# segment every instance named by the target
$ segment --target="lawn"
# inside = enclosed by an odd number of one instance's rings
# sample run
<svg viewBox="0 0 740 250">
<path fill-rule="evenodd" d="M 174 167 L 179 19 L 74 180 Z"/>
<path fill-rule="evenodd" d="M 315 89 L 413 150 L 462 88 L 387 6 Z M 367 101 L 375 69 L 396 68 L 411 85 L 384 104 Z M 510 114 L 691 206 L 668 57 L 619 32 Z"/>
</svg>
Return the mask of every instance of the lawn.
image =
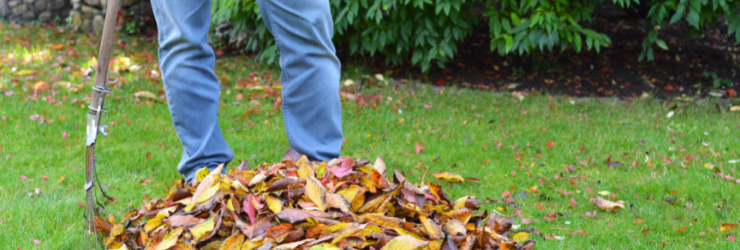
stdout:
<svg viewBox="0 0 740 250">
<path fill-rule="evenodd" d="M 451 198 L 471 195 L 488 202 L 482 208 L 508 215 L 518 214 L 519 230 L 532 229 L 531 239 L 537 241 L 537 249 L 633 249 L 640 248 L 737 249 L 738 228 L 723 230 L 722 225 L 740 223 L 739 155 L 740 143 L 740 112 L 729 112 L 720 99 L 702 99 L 694 102 L 659 100 L 649 97 L 630 99 L 578 99 L 545 93 L 497 92 L 449 87 L 439 88 L 407 81 L 379 80 L 359 67 L 346 67 L 344 77 L 355 83 L 342 88 L 345 143 L 342 155 L 372 159 L 380 155 L 389 167 L 408 172 L 409 179 L 441 182 Z M 70 35 L 70 29 L 0 23 L 0 180 L 0 243 L 9 249 L 77 249 L 83 241 L 84 190 L 84 149 L 85 117 L 92 87 L 88 67 L 93 65 L 99 44 L 96 36 Z M 160 97 L 162 88 L 156 64 L 156 42 L 125 37 L 113 48 L 114 69 L 121 73 L 121 80 L 107 100 L 103 123 L 109 125 L 110 136 L 97 139 L 98 177 L 115 201 L 105 203 L 106 211 L 120 220 L 125 210 L 137 207 L 148 197 L 161 197 L 172 182 L 181 178 L 175 168 L 182 150 L 173 128 L 165 102 Z M 216 70 L 222 81 L 220 124 L 239 161 L 247 159 L 251 165 L 278 161 L 288 148 L 279 108 L 274 107 L 279 95 L 279 69 L 259 64 L 244 56 L 231 56 L 218 59 Z M 448 184 L 434 179 L 431 174 L 445 171 L 482 179 L 479 183 Z M 605 212 L 588 200 L 597 196 L 626 202 L 624 210 Z"/>
</svg>

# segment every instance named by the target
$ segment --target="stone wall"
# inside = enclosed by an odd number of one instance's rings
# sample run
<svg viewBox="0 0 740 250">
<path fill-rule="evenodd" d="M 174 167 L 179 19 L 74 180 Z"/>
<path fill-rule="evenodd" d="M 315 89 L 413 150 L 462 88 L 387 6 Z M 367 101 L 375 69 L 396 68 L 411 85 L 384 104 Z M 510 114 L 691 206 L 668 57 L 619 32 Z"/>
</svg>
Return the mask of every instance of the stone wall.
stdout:
<svg viewBox="0 0 740 250">
<path fill-rule="evenodd" d="M 78 30 L 85 32 L 102 32 L 102 29 L 108 0 L 0 0 L 0 20 L 7 20 L 17 22 L 44 21 L 43 22 L 53 21 L 58 16 L 61 24 L 69 17 L 71 24 L 78 26 Z M 118 22 L 124 26 L 120 28 L 127 33 L 151 33 L 156 31 L 156 24 L 154 20 L 150 0 L 120 0 L 121 10 L 119 18 L 124 20 Z"/>
<path fill-rule="evenodd" d="M 41 21 L 45 22 L 52 21 L 58 16 L 62 22 L 68 15 L 73 7 L 68 0 L 0 0 L 0 18 L 6 20 L 18 22 L 23 21 L 27 22 L 32 21 Z"/>
<path fill-rule="evenodd" d="M 73 25 L 77 25 L 81 31 L 88 32 L 94 32 L 101 33 L 103 27 L 105 12 L 107 5 L 107 0 L 71 0 L 73 8 L 69 15 L 71 16 L 71 21 Z M 150 1 L 146 0 L 120 0 L 121 9 L 123 11 L 119 18 L 124 18 L 123 22 L 136 26 L 136 32 L 142 32 L 147 29 L 156 28 Z M 125 27 L 121 27 L 127 32 L 134 32 Z M 133 21 L 134 24 L 128 23 Z"/>
</svg>

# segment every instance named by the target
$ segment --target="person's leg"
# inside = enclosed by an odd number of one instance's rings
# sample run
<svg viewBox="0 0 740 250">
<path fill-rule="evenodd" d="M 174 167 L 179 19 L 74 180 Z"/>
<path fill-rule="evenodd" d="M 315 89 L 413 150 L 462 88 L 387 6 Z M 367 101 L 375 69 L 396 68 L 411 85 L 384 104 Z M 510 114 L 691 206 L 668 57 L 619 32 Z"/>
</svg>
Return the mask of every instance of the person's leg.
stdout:
<svg viewBox="0 0 740 250">
<path fill-rule="evenodd" d="M 269 30 L 275 38 L 280 57 L 282 91 L 282 111 L 288 139 L 291 147 L 300 153 L 306 155 L 313 160 L 328 160 L 338 157 L 343 141 L 341 111 L 341 105 L 339 97 L 340 63 L 335 54 L 335 48 L 331 41 L 333 34 L 333 23 L 328 0 L 257 0 L 262 17 Z"/>
<path fill-rule="evenodd" d="M 168 104 L 174 126 L 183 147 L 182 157 L 177 167 L 178 171 L 188 180 L 194 177 L 197 170 L 205 166 L 213 169 L 222 163 L 227 163 L 233 159 L 233 152 L 224 139 L 217 120 L 219 104 L 219 82 L 214 72 L 215 56 L 207 41 L 211 16 L 211 0 L 152 0 L 152 6 L 158 28 L 159 54 L 159 63 Z"/>
</svg>

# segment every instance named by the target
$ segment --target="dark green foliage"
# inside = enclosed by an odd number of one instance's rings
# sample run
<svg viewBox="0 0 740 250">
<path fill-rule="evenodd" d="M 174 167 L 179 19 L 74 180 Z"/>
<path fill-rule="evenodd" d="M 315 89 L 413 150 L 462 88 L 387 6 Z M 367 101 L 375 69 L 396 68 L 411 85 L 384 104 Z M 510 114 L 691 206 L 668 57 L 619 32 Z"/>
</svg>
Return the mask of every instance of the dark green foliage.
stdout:
<svg viewBox="0 0 740 250">
<path fill-rule="evenodd" d="M 330 0 L 335 24 L 335 43 L 337 47 L 349 48 L 351 52 L 367 55 L 382 53 L 389 64 L 399 64 L 407 62 L 420 67 L 426 73 L 434 63 L 441 67 L 457 53 L 457 44 L 472 33 L 472 28 L 481 21 L 487 23 L 490 30 L 490 49 L 503 55 L 510 53 L 524 54 L 534 51 L 566 50 L 570 47 L 579 52 L 585 49 L 599 51 L 603 47 L 609 47 L 612 42 L 609 36 L 581 26 L 590 22 L 595 5 L 604 2 L 585 0 L 575 1 L 557 0 L 402 0 Z M 654 0 L 642 3 L 650 7 L 646 19 L 651 28 L 644 42 L 640 59 L 653 60 L 653 43 L 662 49 L 668 49 L 666 42 L 657 38 L 661 27 L 684 20 L 692 26 L 694 34 L 699 34 L 704 27 L 717 23 L 722 15 L 726 15 L 730 34 L 735 34 L 740 42 L 740 16 L 738 12 L 738 0 L 709 1 L 705 0 Z M 255 1 L 233 0 L 215 0 L 213 4 L 214 10 L 214 23 L 229 21 L 235 25 L 234 33 L 248 30 L 254 33 L 247 40 L 247 49 L 259 49 L 258 57 L 267 62 L 276 62 L 277 54 L 273 40 L 263 23 Z M 611 0 L 624 8 L 639 4 L 639 0 Z"/>
</svg>

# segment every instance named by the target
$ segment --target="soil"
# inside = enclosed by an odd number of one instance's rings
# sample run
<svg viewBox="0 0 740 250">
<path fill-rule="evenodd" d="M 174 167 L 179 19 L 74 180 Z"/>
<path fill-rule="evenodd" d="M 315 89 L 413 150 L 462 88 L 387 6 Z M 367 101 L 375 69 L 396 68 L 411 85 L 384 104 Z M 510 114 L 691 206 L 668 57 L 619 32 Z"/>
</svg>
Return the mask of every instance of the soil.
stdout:
<svg viewBox="0 0 740 250">
<path fill-rule="evenodd" d="M 727 25 L 721 20 L 717 25 L 708 28 L 697 37 L 687 34 L 691 27 L 683 21 L 665 28 L 659 32 L 659 37 L 668 43 L 669 50 L 665 51 L 654 44 L 655 60 L 639 62 L 638 58 L 642 48 L 642 42 L 650 28 L 648 21 L 638 17 L 643 13 L 626 13 L 612 5 L 599 5 L 594 14 L 592 23 L 583 26 L 608 35 L 612 41 L 612 47 L 601 49 L 600 54 L 593 50 L 577 53 L 570 48 L 563 52 L 558 49 L 554 52 L 537 52 L 532 54 L 499 56 L 498 52 L 490 52 L 490 38 L 485 19 L 458 47 L 458 54 L 443 68 L 432 68 L 427 76 L 420 73 L 419 68 L 408 65 L 394 66 L 385 66 L 382 56 L 361 59 L 365 65 L 374 65 L 376 73 L 386 73 L 390 70 L 396 78 L 424 79 L 430 84 L 469 87 L 498 90 L 535 91 L 586 97 L 614 96 L 626 98 L 640 96 L 644 93 L 663 98 L 685 95 L 696 97 L 698 92 L 703 97 L 713 86 L 712 78 L 702 76 L 705 71 L 715 72 L 719 77 L 733 81 L 733 87 L 723 86 L 714 92 L 726 94 L 728 87 L 740 92 L 740 57 L 734 37 L 727 37 Z M 339 54 L 344 62 L 347 53 L 340 49 Z"/>
</svg>

